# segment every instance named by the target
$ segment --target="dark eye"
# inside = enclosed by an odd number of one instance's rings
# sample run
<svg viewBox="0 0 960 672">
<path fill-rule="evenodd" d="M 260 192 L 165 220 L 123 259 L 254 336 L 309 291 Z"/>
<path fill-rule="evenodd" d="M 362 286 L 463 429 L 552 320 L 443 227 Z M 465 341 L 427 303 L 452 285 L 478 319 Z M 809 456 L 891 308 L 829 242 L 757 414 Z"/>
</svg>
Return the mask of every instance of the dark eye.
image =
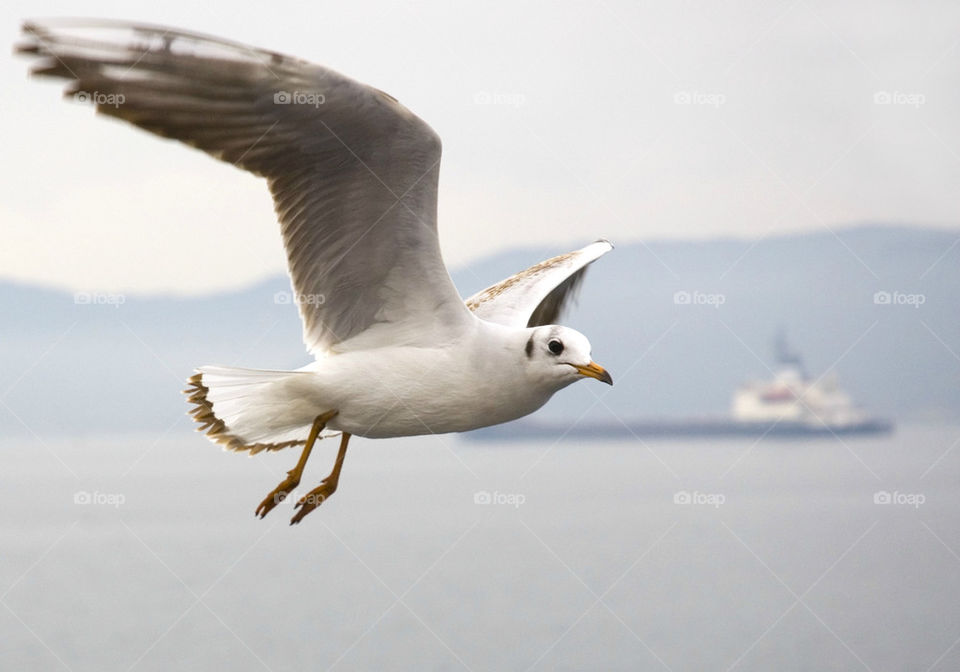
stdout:
<svg viewBox="0 0 960 672">
<path fill-rule="evenodd" d="M 562 353 L 564 349 L 563 343 L 558 339 L 551 339 L 548 343 L 548 347 L 550 351 L 553 355 L 558 355 Z"/>
</svg>

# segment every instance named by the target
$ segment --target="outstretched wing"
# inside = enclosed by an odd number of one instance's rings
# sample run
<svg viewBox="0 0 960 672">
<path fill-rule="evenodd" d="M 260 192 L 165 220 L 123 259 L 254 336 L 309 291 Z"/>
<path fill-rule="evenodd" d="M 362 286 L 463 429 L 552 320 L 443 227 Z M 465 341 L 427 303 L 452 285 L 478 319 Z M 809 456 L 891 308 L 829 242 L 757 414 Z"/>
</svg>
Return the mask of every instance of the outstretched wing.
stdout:
<svg viewBox="0 0 960 672">
<path fill-rule="evenodd" d="M 530 327 L 556 323 L 567 305 L 576 293 L 590 263 L 614 248 L 607 240 L 599 240 L 579 250 L 551 258 L 477 293 L 465 301 L 466 305 L 479 318 L 509 326 Z"/>
<path fill-rule="evenodd" d="M 24 24 L 25 41 L 17 50 L 38 58 L 32 73 L 71 81 L 65 95 L 95 103 L 98 112 L 119 118 L 158 135 L 175 139 L 266 178 L 275 202 L 308 348 L 314 354 L 326 352 L 367 331 L 364 341 L 416 342 L 421 335 L 454 328 L 471 320 L 442 262 L 436 228 L 436 208 L 441 142 L 432 129 L 390 96 L 319 65 L 212 37 L 135 23 L 75 20 Z"/>
</svg>

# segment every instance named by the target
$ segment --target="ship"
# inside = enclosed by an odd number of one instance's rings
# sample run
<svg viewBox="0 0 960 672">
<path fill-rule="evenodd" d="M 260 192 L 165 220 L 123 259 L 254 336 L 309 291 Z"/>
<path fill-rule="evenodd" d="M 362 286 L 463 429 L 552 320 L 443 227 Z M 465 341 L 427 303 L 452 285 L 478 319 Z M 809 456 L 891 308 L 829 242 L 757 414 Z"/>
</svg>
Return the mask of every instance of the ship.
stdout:
<svg viewBox="0 0 960 672">
<path fill-rule="evenodd" d="M 892 422 L 869 416 L 866 411 L 854 404 L 849 394 L 840 388 L 836 373 L 831 371 L 814 380 L 808 375 L 801 356 L 788 345 L 785 335 L 782 331 L 776 337 L 774 348 L 777 367 L 772 380 L 750 381 L 740 385 L 734 393 L 731 404 L 731 418 L 734 423 L 760 426 L 776 423 L 784 431 L 839 433 L 881 432 L 892 430 Z"/>
<path fill-rule="evenodd" d="M 893 432 L 894 424 L 888 419 L 874 416 L 855 404 L 849 394 L 840 387 L 836 374 L 831 371 L 814 379 L 807 374 L 802 357 L 789 346 L 785 334 L 781 330 L 774 341 L 776 369 L 771 369 L 772 378 L 746 381 L 734 389 L 728 415 L 643 419 L 599 423 L 587 421 L 573 423 L 521 420 L 468 433 L 467 437 L 480 440 L 525 440 L 575 438 L 601 438 L 616 439 L 642 438 L 743 437 L 759 439 L 767 436 L 785 438 L 836 437 L 855 435 L 878 435 Z"/>
</svg>

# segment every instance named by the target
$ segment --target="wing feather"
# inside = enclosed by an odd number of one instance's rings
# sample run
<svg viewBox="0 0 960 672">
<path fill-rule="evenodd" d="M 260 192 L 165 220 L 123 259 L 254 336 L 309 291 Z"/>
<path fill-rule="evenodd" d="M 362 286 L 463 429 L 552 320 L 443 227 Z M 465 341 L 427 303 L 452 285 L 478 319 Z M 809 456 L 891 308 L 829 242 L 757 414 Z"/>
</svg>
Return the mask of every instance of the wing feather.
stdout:
<svg viewBox="0 0 960 672">
<path fill-rule="evenodd" d="M 440 328 L 454 329 L 471 319 L 442 262 L 436 227 L 437 186 L 442 143 L 432 129 L 390 96 L 329 69 L 294 58 L 213 37 L 150 25 L 119 22 L 73 20 L 24 24 L 25 42 L 17 50 L 38 59 L 32 73 L 69 80 L 66 95 L 93 101 L 98 112 L 117 117 L 160 136 L 172 138 L 266 178 L 275 203 L 308 349 L 314 354 L 349 347 L 345 342 L 373 328 L 391 340 L 415 340 Z"/>
<path fill-rule="evenodd" d="M 509 326 L 530 327 L 557 323 L 563 312 L 574 298 L 584 277 L 588 265 L 614 248 L 607 240 L 599 240 L 581 249 L 554 257 L 533 266 L 471 296 L 466 302 L 467 307 L 479 318 Z"/>
</svg>

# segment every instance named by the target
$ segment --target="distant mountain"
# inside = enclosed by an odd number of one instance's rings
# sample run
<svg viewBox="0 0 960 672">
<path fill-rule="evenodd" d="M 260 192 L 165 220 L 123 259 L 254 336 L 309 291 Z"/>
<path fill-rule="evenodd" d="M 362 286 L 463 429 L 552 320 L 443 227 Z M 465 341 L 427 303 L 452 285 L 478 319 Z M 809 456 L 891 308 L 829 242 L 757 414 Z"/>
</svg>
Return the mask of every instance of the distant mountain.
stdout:
<svg viewBox="0 0 960 672">
<path fill-rule="evenodd" d="M 756 241 L 728 239 L 699 242 L 660 241 L 622 245 L 591 267 L 576 307 L 564 322 L 589 336 L 595 358 L 614 374 L 613 389 L 586 380 L 563 391 L 540 412 L 540 418 L 585 417 L 597 419 L 724 413 L 733 387 L 745 379 L 767 377 L 773 364 L 772 339 L 782 327 L 814 376 L 832 368 L 857 402 L 878 413 L 901 418 L 960 418 L 960 231 L 865 226 L 824 233 L 769 237 Z M 189 426 L 180 390 L 194 366 L 215 363 L 267 368 L 295 368 L 307 362 L 287 278 L 278 277 L 243 290 L 201 298 L 182 298 L 71 294 L 0 282 L 0 431 L 75 434 L 133 430 L 170 431 Z M 456 271 L 454 279 L 464 296 L 564 249 L 531 249 L 501 254 Z"/>
</svg>

